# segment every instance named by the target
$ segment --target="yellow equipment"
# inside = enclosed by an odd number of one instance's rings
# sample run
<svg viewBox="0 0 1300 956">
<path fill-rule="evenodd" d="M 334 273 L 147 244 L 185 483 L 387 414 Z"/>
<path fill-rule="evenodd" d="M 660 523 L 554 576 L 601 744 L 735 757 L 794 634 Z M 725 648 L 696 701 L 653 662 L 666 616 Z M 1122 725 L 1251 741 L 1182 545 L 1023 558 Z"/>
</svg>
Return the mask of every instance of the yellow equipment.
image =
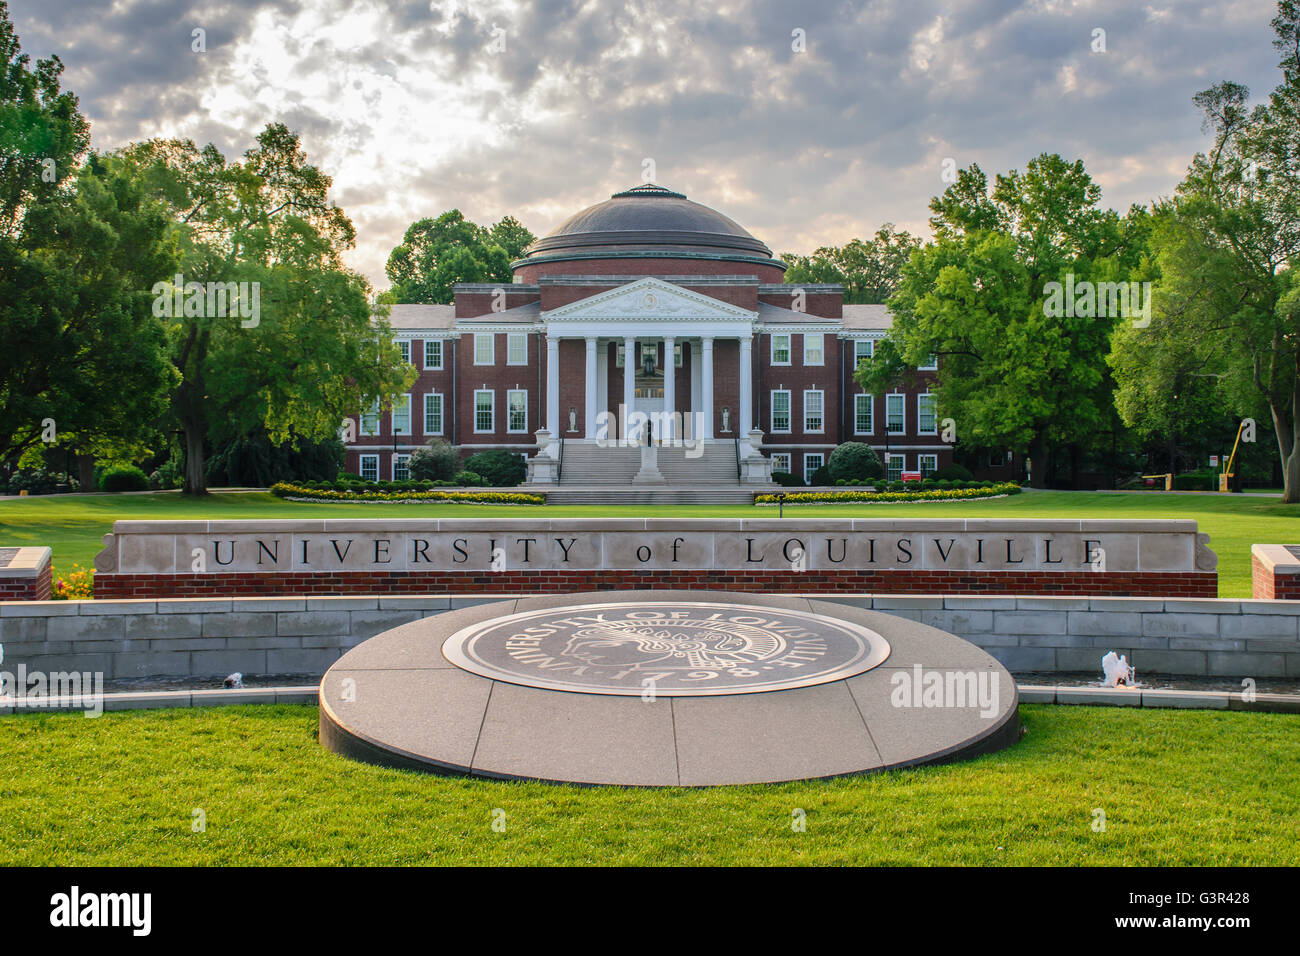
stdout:
<svg viewBox="0 0 1300 956">
<path fill-rule="evenodd" d="M 1224 492 L 1229 491 L 1229 481 L 1234 474 L 1232 467 L 1235 460 L 1235 456 L 1241 437 L 1242 432 L 1245 426 L 1244 419 L 1240 424 L 1232 452 L 1223 472 L 1219 476 L 1219 491 Z"/>
</svg>

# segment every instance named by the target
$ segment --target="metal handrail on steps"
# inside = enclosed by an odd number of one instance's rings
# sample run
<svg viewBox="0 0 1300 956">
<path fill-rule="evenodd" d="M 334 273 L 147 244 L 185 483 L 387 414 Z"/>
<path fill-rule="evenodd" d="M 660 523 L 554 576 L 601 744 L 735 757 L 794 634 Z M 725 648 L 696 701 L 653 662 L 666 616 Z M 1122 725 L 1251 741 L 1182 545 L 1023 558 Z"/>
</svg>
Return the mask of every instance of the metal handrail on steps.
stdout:
<svg viewBox="0 0 1300 956">
<path fill-rule="evenodd" d="M 557 470 L 556 481 L 557 485 L 562 479 L 564 455 L 564 434 L 559 435 L 559 452 Z"/>
<path fill-rule="evenodd" d="M 736 470 L 736 477 L 739 482 L 742 476 L 739 452 L 739 446 L 738 435 L 732 437 L 735 448 Z"/>
</svg>

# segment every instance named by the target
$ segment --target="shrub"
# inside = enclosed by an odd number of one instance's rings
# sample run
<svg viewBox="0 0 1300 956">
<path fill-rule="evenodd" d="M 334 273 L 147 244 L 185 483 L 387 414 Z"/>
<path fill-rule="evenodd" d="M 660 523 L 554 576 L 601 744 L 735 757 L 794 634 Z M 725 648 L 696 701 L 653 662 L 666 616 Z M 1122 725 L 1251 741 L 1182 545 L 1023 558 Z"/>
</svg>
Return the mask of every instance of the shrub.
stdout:
<svg viewBox="0 0 1300 956">
<path fill-rule="evenodd" d="M 1207 472 L 1193 472 L 1182 474 L 1176 474 L 1173 479 L 1173 490 L 1189 490 L 1202 491 L 1217 490 L 1214 474 Z M 1157 486 L 1164 487 L 1158 480 Z"/>
<path fill-rule="evenodd" d="M 336 484 L 350 481 L 360 482 L 364 480 L 361 475 L 344 471 L 339 471 L 335 479 Z"/>
<path fill-rule="evenodd" d="M 12 495 L 16 495 L 25 490 L 30 495 L 39 495 L 55 493 L 58 482 L 57 476 L 41 468 L 35 469 L 23 469 L 15 472 L 8 481 L 7 492 Z"/>
<path fill-rule="evenodd" d="M 147 477 L 141 469 L 134 465 L 117 465 L 106 468 L 102 473 L 99 480 L 100 491 L 111 492 L 138 491 L 145 491 L 149 489 L 149 482 Z"/>
<path fill-rule="evenodd" d="M 1021 492 L 1020 485 L 1009 483 L 996 483 L 991 489 L 942 490 L 920 491 L 914 487 L 902 492 L 836 491 L 819 492 L 815 491 L 790 493 L 785 498 L 785 504 L 823 504 L 845 502 L 898 502 L 978 499 L 995 495 L 1012 495 Z M 771 494 L 761 493 L 754 496 L 755 504 L 777 504 L 777 497 Z"/>
<path fill-rule="evenodd" d="M 859 442 L 847 442 L 837 447 L 832 453 L 825 467 L 832 479 L 873 479 L 883 476 L 883 467 L 878 455 L 868 444 Z"/>
<path fill-rule="evenodd" d="M 411 477 L 418 480 L 449 481 L 455 480 L 456 474 L 460 469 L 459 455 L 454 446 L 440 438 L 431 438 L 425 447 L 413 453 L 408 466 Z"/>
<path fill-rule="evenodd" d="M 527 471 L 524 460 L 517 454 L 502 449 L 475 453 L 466 460 L 464 469 L 482 476 L 487 485 L 498 487 L 508 487 L 517 485 L 524 481 Z"/>
<path fill-rule="evenodd" d="M 943 479 L 965 481 L 972 481 L 974 477 L 972 472 L 964 466 L 956 463 L 953 463 L 937 470 L 930 476 L 936 479 Z"/>
<path fill-rule="evenodd" d="M 462 470 L 455 474 L 454 481 L 457 486 L 480 486 L 484 485 L 484 480 L 482 476 L 472 471 L 466 470 Z"/>
<path fill-rule="evenodd" d="M 809 483 L 813 486 L 828 486 L 833 484 L 829 469 L 824 465 L 814 471 Z"/>
<path fill-rule="evenodd" d="M 783 471 L 772 471 L 772 478 L 773 482 L 784 487 L 805 487 L 804 481 L 797 476 L 791 473 Z"/>
</svg>

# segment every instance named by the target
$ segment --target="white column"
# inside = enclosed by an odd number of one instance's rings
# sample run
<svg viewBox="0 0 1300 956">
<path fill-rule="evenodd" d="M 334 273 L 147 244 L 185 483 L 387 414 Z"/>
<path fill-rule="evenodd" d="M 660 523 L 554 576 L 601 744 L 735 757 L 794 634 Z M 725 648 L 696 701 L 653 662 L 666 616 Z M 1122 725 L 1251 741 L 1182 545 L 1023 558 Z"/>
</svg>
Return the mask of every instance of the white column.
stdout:
<svg viewBox="0 0 1300 956">
<path fill-rule="evenodd" d="M 664 360 L 665 364 L 664 377 L 664 421 L 662 439 L 669 440 L 675 437 L 674 431 L 673 418 L 675 411 L 675 364 L 674 360 L 675 338 L 667 335 L 664 339 Z"/>
<path fill-rule="evenodd" d="M 701 403 L 700 414 L 703 420 L 699 439 L 712 439 L 714 426 L 714 392 L 713 337 L 703 337 L 701 341 L 701 372 L 702 376 L 701 387 Z"/>
<path fill-rule="evenodd" d="M 587 336 L 586 342 L 585 397 L 585 436 L 589 441 L 596 438 L 596 421 L 598 412 L 597 340 L 595 336 Z"/>
<path fill-rule="evenodd" d="M 634 407 L 635 348 L 636 340 L 632 337 L 625 337 L 624 342 L 625 361 L 624 359 L 623 420 L 621 427 L 622 432 L 628 439 L 632 437 L 626 425 Z"/>
<path fill-rule="evenodd" d="M 554 335 L 548 334 L 547 339 L 547 378 L 546 382 L 547 400 L 547 426 L 551 433 L 553 440 L 557 442 L 562 433 L 559 408 L 559 340 Z"/>
<path fill-rule="evenodd" d="M 745 441 L 752 426 L 752 408 L 753 404 L 752 387 L 753 382 L 752 369 L 752 338 L 747 335 L 740 338 L 739 387 L 739 402 L 738 435 Z"/>
</svg>

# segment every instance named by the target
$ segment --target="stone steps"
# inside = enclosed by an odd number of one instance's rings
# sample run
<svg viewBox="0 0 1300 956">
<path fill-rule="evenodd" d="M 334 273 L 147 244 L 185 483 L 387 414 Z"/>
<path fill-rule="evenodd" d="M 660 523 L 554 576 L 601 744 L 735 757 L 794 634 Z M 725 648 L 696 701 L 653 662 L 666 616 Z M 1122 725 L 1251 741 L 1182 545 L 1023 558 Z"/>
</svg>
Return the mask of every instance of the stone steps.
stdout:
<svg viewBox="0 0 1300 956">
<path fill-rule="evenodd" d="M 572 488 L 561 486 L 535 486 L 536 490 L 546 495 L 548 505 L 677 505 L 752 504 L 754 494 L 772 490 L 764 486 L 752 486 L 728 488 L 706 487 L 684 488 L 680 487 L 645 489 L 640 487 L 610 488 Z"/>
</svg>

